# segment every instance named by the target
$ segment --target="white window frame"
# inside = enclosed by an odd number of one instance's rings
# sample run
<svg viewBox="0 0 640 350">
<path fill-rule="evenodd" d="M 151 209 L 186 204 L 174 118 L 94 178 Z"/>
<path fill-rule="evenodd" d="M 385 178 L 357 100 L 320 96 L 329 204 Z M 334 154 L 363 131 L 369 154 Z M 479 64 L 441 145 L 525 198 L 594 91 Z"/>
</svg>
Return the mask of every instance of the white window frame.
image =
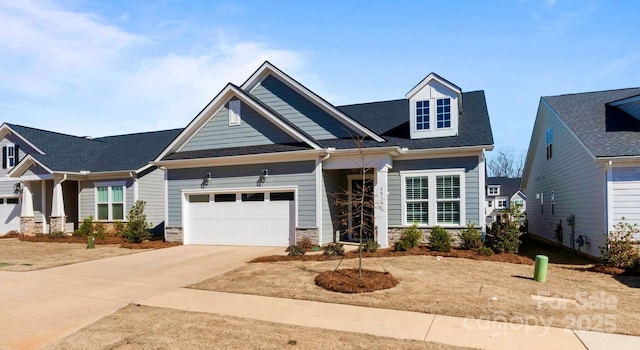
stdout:
<svg viewBox="0 0 640 350">
<path fill-rule="evenodd" d="M 500 199 L 496 199 L 496 208 L 501 209 L 508 208 L 508 200 L 504 198 Z M 504 205 L 500 205 L 503 203 L 504 201 Z"/>
<path fill-rule="evenodd" d="M 126 181 L 114 181 L 112 182 L 98 182 L 94 183 L 94 217 L 96 221 L 110 222 L 111 221 L 126 221 L 127 212 L 126 209 L 126 192 L 127 190 Z M 123 207 L 123 219 L 113 219 L 113 210 L 112 205 L 117 203 L 112 202 L 112 188 L 115 187 L 119 187 L 119 186 L 123 187 L 123 199 L 122 203 Z M 105 204 L 103 203 L 98 203 L 98 187 L 108 187 L 107 194 L 108 218 L 106 219 L 98 219 L 98 204 Z"/>
<path fill-rule="evenodd" d="M 239 100 L 232 100 L 228 102 L 229 120 L 229 126 L 236 126 L 241 124 L 241 101 Z"/>
<path fill-rule="evenodd" d="M 546 138 L 546 153 L 547 159 L 551 159 L 553 156 L 553 146 L 552 148 L 553 140 L 553 132 L 552 128 L 550 128 L 545 132 Z"/>
<path fill-rule="evenodd" d="M 428 191 L 429 195 L 428 203 L 429 211 L 427 224 L 418 224 L 419 227 L 427 227 L 440 226 L 446 228 L 458 228 L 466 225 L 466 214 L 465 179 L 466 173 L 464 168 L 459 169 L 455 168 L 453 169 L 431 170 L 420 170 L 400 171 L 401 189 L 401 204 L 402 222 L 403 226 L 409 226 L 413 224 L 412 222 L 407 222 L 406 195 L 406 177 L 428 177 L 429 185 Z M 437 222 L 437 204 L 439 200 L 437 199 L 436 176 L 451 176 L 449 175 L 459 176 L 460 180 L 460 224 L 440 223 Z"/>
<path fill-rule="evenodd" d="M 498 185 L 492 185 L 488 186 L 488 195 L 494 196 L 499 195 L 500 195 L 500 186 Z"/>
<path fill-rule="evenodd" d="M 452 97 L 438 97 L 436 98 L 417 99 L 413 103 L 413 117 L 415 118 L 414 129 L 417 132 L 423 132 L 443 130 L 451 130 L 454 126 L 452 101 Z M 438 119 L 437 108 L 437 104 L 439 100 L 448 100 L 449 104 L 449 122 L 450 126 L 446 127 L 437 127 Z M 418 115 L 417 111 L 418 107 L 417 106 L 418 102 L 426 102 L 429 104 L 428 111 L 428 120 L 429 128 L 418 129 L 418 123 L 417 119 Z"/>
<path fill-rule="evenodd" d="M 436 105 L 434 109 L 435 113 L 434 115 L 435 117 L 435 124 L 434 129 L 437 130 L 444 130 L 451 129 L 453 124 L 452 115 L 451 110 L 452 112 L 451 104 L 451 100 L 453 100 L 449 97 L 441 97 L 435 99 L 435 103 Z M 449 111 L 448 113 L 449 121 L 449 125 L 448 127 L 442 126 L 444 127 L 438 127 L 437 122 L 438 124 L 438 116 L 437 107 L 438 109 L 437 103 L 441 100 L 448 100 Z"/>
<path fill-rule="evenodd" d="M 5 145 L 6 149 L 6 161 L 7 169 L 9 169 L 15 167 L 17 158 L 15 152 L 15 144 L 11 143 L 9 143 Z M 9 151 L 10 149 L 13 154 L 14 155 L 9 155 Z"/>
</svg>

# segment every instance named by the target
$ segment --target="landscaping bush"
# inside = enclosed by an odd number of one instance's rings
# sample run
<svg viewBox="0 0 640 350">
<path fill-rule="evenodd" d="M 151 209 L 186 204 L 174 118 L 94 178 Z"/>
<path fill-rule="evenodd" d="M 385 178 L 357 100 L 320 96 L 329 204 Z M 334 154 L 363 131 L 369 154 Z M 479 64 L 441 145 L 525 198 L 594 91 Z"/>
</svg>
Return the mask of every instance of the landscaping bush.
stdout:
<svg viewBox="0 0 640 350">
<path fill-rule="evenodd" d="M 89 216 L 84 219 L 83 220 L 78 229 L 73 232 L 73 236 L 78 237 L 86 237 L 93 234 L 94 217 L 93 216 Z"/>
<path fill-rule="evenodd" d="M 429 242 L 430 244 L 431 250 L 435 251 L 444 252 L 450 252 L 452 243 L 453 243 L 453 239 L 451 235 L 448 231 L 443 228 L 439 226 L 435 226 L 431 231 L 429 238 Z"/>
<path fill-rule="evenodd" d="M 600 262 L 604 265 L 627 269 L 632 269 L 636 265 L 640 265 L 640 259 L 638 251 L 633 245 L 633 236 L 639 234 L 640 230 L 637 224 L 632 225 L 625 222 L 623 217 L 621 221 L 614 226 L 614 230 L 607 235 L 606 240 L 607 244 L 603 247 L 600 247 L 601 258 Z"/>
<path fill-rule="evenodd" d="M 467 228 L 461 231 L 459 236 L 461 241 L 460 246 L 461 249 L 470 250 L 476 250 L 483 246 L 482 235 L 480 231 L 474 227 L 473 223 L 468 223 Z"/>
<path fill-rule="evenodd" d="M 494 222 L 491 226 L 487 233 L 485 245 L 491 248 L 496 253 L 518 253 L 521 243 L 520 237 L 522 233 L 520 231 L 520 224 L 518 220 L 522 214 L 521 213 L 519 206 L 514 206 L 503 211 L 502 222 Z"/>
<path fill-rule="evenodd" d="M 115 221 L 113 224 L 113 234 L 118 237 L 122 237 L 125 227 L 124 223 L 121 221 Z"/>
<path fill-rule="evenodd" d="M 368 240 L 362 242 L 359 247 L 359 251 L 368 252 L 376 252 L 379 247 L 379 244 L 374 240 Z"/>
<path fill-rule="evenodd" d="M 402 230 L 401 235 L 398 241 L 394 245 L 394 249 L 397 251 L 404 251 L 418 246 L 422 238 L 422 230 L 419 228 L 417 223 L 413 223 L 411 226 Z"/>
<path fill-rule="evenodd" d="M 330 256 L 343 256 L 344 254 L 344 248 L 343 244 L 334 242 L 327 244 L 324 248 L 323 255 Z"/>
<path fill-rule="evenodd" d="M 288 247 L 287 247 L 285 251 L 287 252 L 289 256 L 301 256 L 305 254 L 306 252 L 305 248 L 299 245 L 292 245 Z"/>
<path fill-rule="evenodd" d="M 310 237 L 306 236 L 305 235 L 302 239 L 301 238 L 297 244 L 299 246 L 306 250 L 312 249 L 313 243 Z"/>
<path fill-rule="evenodd" d="M 66 238 L 67 236 L 65 232 L 61 231 L 55 231 L 50 233 L 49 234 L 49 238 L 52 239 L 59 239 Z"/>
<path fill-rule="evenodd" d="M 478 255 L 483 256 L 490 256 L 494 255 L 494 253 L 492 249 L 488 247 L 484 246 L 480 246 L 476 251 Z"/>
<path fill-rule="evenodd" d="M 96 222 L 93 226 L 94 227 L 92 235 L 97 240 L 105 240 L 107 236 L 106 233 L 106 227 L 104 223 L 100 222 Z"/>
<path fill-rule="evenodd" d="M 144 212 L 145 202 L 143 201 L 137 200 L 127 215 L 127 221 L 123 232 L 123 236 L 129 243 L 140 243 L 149 240 L 151 236 L 150 230 L 151 224 L 146 221 L 146 215 Z"/>
</svg>

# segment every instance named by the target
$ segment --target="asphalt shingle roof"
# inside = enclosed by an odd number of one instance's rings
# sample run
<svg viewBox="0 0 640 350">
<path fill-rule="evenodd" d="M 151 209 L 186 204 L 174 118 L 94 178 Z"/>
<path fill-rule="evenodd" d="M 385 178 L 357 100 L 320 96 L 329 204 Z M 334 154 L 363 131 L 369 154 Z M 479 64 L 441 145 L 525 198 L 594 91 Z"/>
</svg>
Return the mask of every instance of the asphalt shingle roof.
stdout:
<svg viewBox="0 0 640 350">
<path fill-rule="evenodd" d="M 248 155 L 268 153 L 287 152 L 308 150 L 312 148 L 305 143 L 293 143 L 291 144 L 282 144 L 262 145 L 239 147 L 235 147 L 189 151 L 174 153 L 167 156 L 162 160 L 179 160 L 203 158 L 212 158 L 229 156 Z"/>
<path fill-rule="evenodd" d="M 70 172 L 88 171 L 95 172 L 127 170 L 135 170 L 141 168 L 156 157 L 183 129 L 178 129 L 112 136 L 93 139 L 54 132 L 7 123 L 10 128 L 24 137 L 46 154 L 32 153 L 32 156 L 53 171 Z"/>
<path fill-rule="evenodd" d="M 635 96 L 640 95 L 640 88 L 622 89 L 542 97 L 572 131 L 596 157 L 608 157 L 640 155 L 640 120 L 634 118 L 618 108 L 607 105 L 608 103 Z"/>
<path fill-rule="evenodd" d="M 488 177 L 486 181 L 486 186 L 495 185 L 500 185 L 500 196 L 509 197 L 513 196 L 519 190 L 521 190 L 520 184 L 522 179 L 520 178 L 495 177 Z M 493 195 L 489 196 L 487 193 L 487 198 L 494 197 L 498 197 Z"/>
</svg>

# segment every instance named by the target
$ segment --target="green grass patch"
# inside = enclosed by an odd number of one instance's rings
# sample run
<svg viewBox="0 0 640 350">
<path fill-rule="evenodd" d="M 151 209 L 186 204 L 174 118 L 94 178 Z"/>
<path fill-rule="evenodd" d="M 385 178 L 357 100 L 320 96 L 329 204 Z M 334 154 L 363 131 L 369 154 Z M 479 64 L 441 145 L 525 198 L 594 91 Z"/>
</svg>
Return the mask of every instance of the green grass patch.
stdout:
<svg viewBox="0 0 640 350">
<path fill-rule="evenodd" d="M 6 263 L 4 263 L 0 262 L 0 268 L 3 268 L 7 266 L 9 266 L 12 264 Z"/>
</svg>

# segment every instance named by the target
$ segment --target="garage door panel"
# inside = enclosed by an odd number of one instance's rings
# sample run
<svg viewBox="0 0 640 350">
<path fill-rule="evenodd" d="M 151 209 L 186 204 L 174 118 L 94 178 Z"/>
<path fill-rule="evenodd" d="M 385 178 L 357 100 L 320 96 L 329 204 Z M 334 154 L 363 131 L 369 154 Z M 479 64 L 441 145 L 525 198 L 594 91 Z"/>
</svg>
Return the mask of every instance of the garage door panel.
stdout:
<svg viewBox="0 0 640 350">
<path fill-rule="evenodd" d="M 295 224 L 295 202 L 287 199 L 295 197 L 291 194 L 277 197 L 282 200 L 269 201 L 268 196 L 264 195 L 265 201 L 248 201 L 195 203 L 189 201 L 186 218 L 187 222 L 185 236 L 185 243 L 190 244 L 246 245 L 259 246 L 288 246 L 292 240 Z M 244 196 L 244 198 L 263 198 L 259 195 Z"/>
</svg>

